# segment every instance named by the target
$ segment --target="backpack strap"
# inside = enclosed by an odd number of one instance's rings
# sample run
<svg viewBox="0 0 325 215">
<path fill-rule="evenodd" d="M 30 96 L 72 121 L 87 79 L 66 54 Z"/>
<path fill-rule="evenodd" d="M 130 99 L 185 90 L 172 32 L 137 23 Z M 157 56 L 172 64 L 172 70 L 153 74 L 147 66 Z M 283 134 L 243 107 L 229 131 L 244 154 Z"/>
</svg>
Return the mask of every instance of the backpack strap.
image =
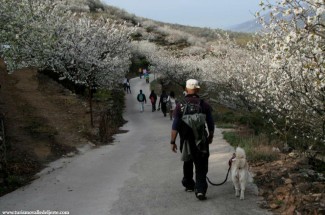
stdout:
<svg viewBox="0 0 325 215">
<path fill-rule="evenodd" d="M 182 116 L 184 116 L 188 106 L 192 103 L 189 102 L 185 100 L 187 99 L 184 99 L 180 102 L 181 106 Z M 202 113 L 203 107 L 202 109 L 203 104 L 202 106 L 204 100 L 200 98 L 200 100 L 198 104 L 200 108 L 199 113 Z"/>
</svg>

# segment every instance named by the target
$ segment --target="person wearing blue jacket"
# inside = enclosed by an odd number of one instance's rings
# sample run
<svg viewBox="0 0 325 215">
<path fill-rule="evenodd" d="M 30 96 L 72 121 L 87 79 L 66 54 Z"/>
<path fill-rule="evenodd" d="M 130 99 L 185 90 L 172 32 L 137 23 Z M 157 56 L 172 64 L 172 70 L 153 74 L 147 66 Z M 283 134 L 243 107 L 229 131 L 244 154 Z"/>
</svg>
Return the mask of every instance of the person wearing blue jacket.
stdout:
<svg viewBox="0 0 325 215">
<path fill-rule="evenodd" d="M 171 139 L 170 143 L 172 151 L 176 153 L 177 151 L 176 139 L 178 134 L 180 134 L 180 151 L 182 152 L 183 168 L 183 176 L 182 183 L 185 188 L 185 191 L 189 192 L 194 191 L 196 196 L 199 200 L 205 200 L 208 186 L 206 179 L 208 171 L 209 148 L 209 144 L 212 143 L 215 126 L 212 114 L 212 110 L 211 106 L 198 96 L 198 94 L 200 87 L 197 80 L 193 79 L 189 79 L 186 83 L 186 90 L 187 94 L 184 99 L 185 101 L 177 104 L 173 114 L 174 119 L 172 124 Z M 201 124 L 202 133 L 193 132 L 195 127 L 198 125 L 191 127 L 186 122 L 186 118 L 184 118 L 185 111 L 191 104 L 199 107 L 198 115 L 202 117 Z M 193 178 L 193 170 L 195 164 L 195 182 Z M 205 124 L 207 124 L 207 128 L 206 130 Z M 193 120 L 189 121 L 193 123 Z"/>
</svg>

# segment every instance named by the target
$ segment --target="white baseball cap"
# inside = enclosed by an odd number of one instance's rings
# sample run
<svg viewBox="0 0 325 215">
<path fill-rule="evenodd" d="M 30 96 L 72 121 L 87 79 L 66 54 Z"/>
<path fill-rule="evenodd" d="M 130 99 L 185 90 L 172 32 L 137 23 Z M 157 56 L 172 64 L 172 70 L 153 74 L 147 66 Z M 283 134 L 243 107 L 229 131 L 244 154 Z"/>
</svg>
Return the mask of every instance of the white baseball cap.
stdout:
<svg viewBox="0 0 325 215">
<path fill-rule="evenodd" d="M 186 81 L 186 88 L 189 89 L 199 89 L 200 87 L 198 84 L 200 83 L 196 80 L 194 79 L 190 79 Z"/>
</svg>

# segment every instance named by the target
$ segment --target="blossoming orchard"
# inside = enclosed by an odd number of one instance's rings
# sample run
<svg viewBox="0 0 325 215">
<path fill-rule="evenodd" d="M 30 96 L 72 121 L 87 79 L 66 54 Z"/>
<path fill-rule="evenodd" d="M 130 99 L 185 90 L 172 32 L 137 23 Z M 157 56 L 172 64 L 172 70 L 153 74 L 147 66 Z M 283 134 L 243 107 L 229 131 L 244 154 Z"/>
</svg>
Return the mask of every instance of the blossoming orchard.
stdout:
<svg viewBox="0 0 325 215">
<path fill-rule="evenodd" d="M 34 67 L 40 69 L 50 69 L 60 74 L 62 80 L 66 78 L 77 84 L 81 84 L 88 88 L 95 86 L 104 87 L 110 89 L 116 86 L 125 74 L 129 67 L 130 63 L 130 50 L 128 45 L 129 35 L 133 30 L 125 25 L 114 22 L 116 21 L 101 18 L 97 19 L 92 19 L 84 13 L 74 13 L 69 9 L 72 4 L 67 1 L 45 1 L 41 0 L 31 1 L 26 0 L 20 1 L 13 1 L 1 0 L 0 13 L 1 11 L 1 33 L 0 38 L 1 44 L 7 44 L 10 48 L 5 50 L 4 54 L 7 65 L 9 71 L 25 67 Z"/>
<path fill-rule="evenodd" d="M 245 48 L 238 45 L 225 34 L 213 43 L 195 42 L 195 37 L 187 38 L 191 47 L 176 50 L 157 45 L 149 41 L 134 41 L 130 43 L 130 35 L 136 29 L 126 24 L 99 17 L 93 18 L 86 13 L 72 12 L 69 8 L 69 1 L 36 0 L 32 1 L 24 0 L 19 1 L 1 0 L 0 9 L 0 44 L 11 47 L 2 51 L 10 72 L 21 67 L 32 66 L 41 69 L 50 69 L 59 73 L 62 77 L 89 87 L 96 85 L 104 87 L 114 86 L 127 72 L 131 62 L 131 55 L 138 54 L 145 56 L 150 63 L 150 70 L 175 83 L 183 83 L 188 77 L 195 77 L 204 82 L 208 90 L 213 90 L 219 102 L 249 111 L 262 113 L 265 121 L 269 122 L 275 133 L 281 137 L 285 143 L 296 144 L 303 148 L 310 148 L 314 146 L 324 146 L 325 140 L 325 81 L 324 76 L 325 22 L 325 0 L 300 0 L 264 1 L 260 2 L 261 10 L 255 14 L 264 27 Z M 178 36 L 169 35 L 169 40 L 177 38 L 185 41 L 188 35 Z M 270 13 L 269 19 L 260 14 Z M 169 34 L 180 33 L 175 31 Z"/>
</svg>

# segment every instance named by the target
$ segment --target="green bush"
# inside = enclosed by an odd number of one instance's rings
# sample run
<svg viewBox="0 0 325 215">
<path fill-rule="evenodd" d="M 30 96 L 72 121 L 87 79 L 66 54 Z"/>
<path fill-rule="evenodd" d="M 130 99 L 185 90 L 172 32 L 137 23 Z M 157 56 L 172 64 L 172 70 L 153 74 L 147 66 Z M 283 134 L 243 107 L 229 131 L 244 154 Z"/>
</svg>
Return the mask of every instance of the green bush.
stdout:
<svg viewBox="0 0 325 215">
<path fill-rule="evenodd" d="M 112 99 L 112 95 L 111 91 L 104 89 L 99 89 L 95 92 L 97 93 L 94 93 L 93 98 L 96 100 L 103 101 L 107 101 Z"/>
<path fill-rule="evenodd" d="M 239 123 L 245 125 L 246 125 L 250 128 L 254 130 L 255 135 L 257 135 L 263 132 L 265 128 L 265 119 L 261 113 L 257 112 L 251 112 L 244 115 L 239 118 Z"/>
</svg>

